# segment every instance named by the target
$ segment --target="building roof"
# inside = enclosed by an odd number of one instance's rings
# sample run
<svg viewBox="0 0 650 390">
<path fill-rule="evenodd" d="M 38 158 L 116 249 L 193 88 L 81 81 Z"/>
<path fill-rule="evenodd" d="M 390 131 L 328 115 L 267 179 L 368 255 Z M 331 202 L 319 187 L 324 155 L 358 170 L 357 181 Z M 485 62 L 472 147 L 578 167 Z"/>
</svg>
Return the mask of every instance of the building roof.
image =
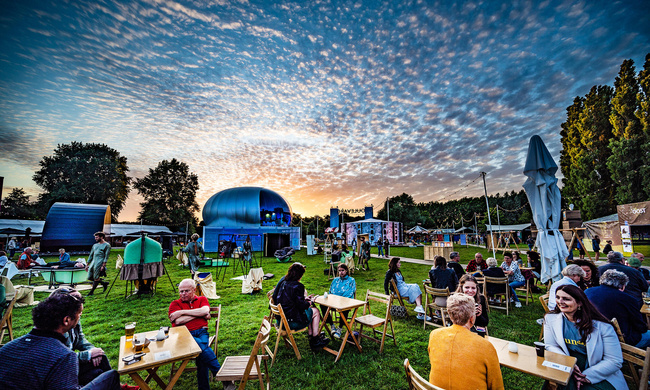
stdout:
<svg viewBox="0 0 650 390">
<path fill-rule="evenodd" d="M 583 225 L 587 223 L 591 223 L 608 222 L 618 221 L 619 218 L 617 213 L 609 215 L 606 216 L 583 222 Z"/>
<path fill-rule="evenodd" d="M 488 231 L 492 230 L 493 231 L 501 232 L 516 231 L 520 231 L 525 229 L 530 228 L 531 224 L 527 222 L 527 224 L 504 225 L 492 225 L 486 224 L 486 230 Z"/>
<path fill-rule="evenodd" d="M 165 226 L 151 225 L 127 224 L 111 224 L 111 237 L 134 236 L 139 236 L 141 232 L 146 232 L 149 236 L 164 235 L 173 235 L 170 229 Z M 184 235 L 186 233 L 179 233 Z"/>
<path fill-rule="evenodd" d="M 40 235 L 42 232 L 45 221 L 31 220 L 5 219 L 0 219 L 0 234 L 6 234 L 10 235 L 15 234 L 24 234 L 24 232 L 27 228 L 31 228 L 31 234 Z M 1 232 L 6 229 L 11 229 L 23 231 L 23 233 L 13 233 L 6 231 L 9 233 L 3 233 Z"/>
</svg>

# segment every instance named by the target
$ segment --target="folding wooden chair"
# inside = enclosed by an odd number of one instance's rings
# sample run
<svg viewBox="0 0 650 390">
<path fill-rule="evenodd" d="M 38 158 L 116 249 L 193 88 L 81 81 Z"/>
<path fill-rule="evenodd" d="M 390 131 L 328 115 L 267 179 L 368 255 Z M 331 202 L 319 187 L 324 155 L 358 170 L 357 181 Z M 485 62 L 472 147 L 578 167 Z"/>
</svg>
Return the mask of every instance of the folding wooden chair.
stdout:
<svg viewBox="0 0 650 390">
<path fill-rule="evenodd" d="M 634 388 L 638 388 L 640 390 L 648 390 L 648 382 L 650 374 L 650 347 L 644 350 L 622 342 L 621 346 L 624 364 L 629 368 L 630 374 L 624 373 L 625 378 L 634 382 Z"/>
<path fill-rule="evenodd" d="M 446 306 L 438 306 L 435 302 L 436 297 L 449 297 L 450 295 L 449 288 L 441 289 L 433 288 L 426 284 L 424 284 L 425 294 L 425 317 L 423 327 L 424 330 L 428 324 L 437 327 L 446 327 L 448 314 Z M 442 325 L 434 322 L 435 312 L 439 310 L 442 321 Z M 431 317 L 430 321 L 426 318 L 427 316 Z"/>
<path fill-rule="evenodd" d="M 612 318 L 612 320 L 610 321 L 613 327 L 614 328 L 620 343 L 625 343 L 624 335 L 623 335 L 618 322 L 616 318 Z"/>
<path fill-rule="evenodd" d="M 218 381 L 241 381 L 237 389 L 244 390 L 248 380 L 259 380 L 260 389 L 264 390 L 264 378 L 266 381 L 266 389 L 270 390 L 270 378 L 267 361 L 270 356 L 262 354 L 258 354 L 266 350 L 270 334 L 271 326 L 269 318 L 265 316 L 262 323 L 252 350 L 250 356 L 228 356 L 224 361 L 220 370 L 214 378 Z M 264 372 L 262 372 L 262 363 L 264 363 Z M 255 370 L 252 369 L 255 365 Z"/>
<path fill-rule="evenodd" d="M 406 307 L 405 303 L 398 290 L 395 282 L 393 278 L 390 281 L 392 289 L 391 294 L 392 297 L 393 295 L 393 298 L 398 300 L 400 304 L 400 306 Z M 408 318 L 408 310 L 406 310 L 406 315 Z"/>
<path fill-rule="evenodd" d="M 431 384 L 425 379 L 416 372 L 409 363 L 409 359 L 408 358 L 404 360 L 404 364 L 407 380 L 409 390 L 445 390 L 441 388 Z"/>
<path fill-rule="evenodd" d="M 4 345 L 3 341 L 5 336 L 5 332 L 8 332 L 9 340 L 10 342 L 14 339 L 13 335 L 12 320 L 12 311 L 16 300 L 15 296 L 8 302 L 1 320 L 0 321 L 0 346 Z"/>
<path fill-rule="evenodd" d="M 380 353 L 382 353 L 386 336 L 387 337 L 392 338 L 396 346 L 395 335 L 390 310 L 393 300 L 392 296 L 387 295 L 367 290 L 363 314 L 362 316 L 356 318 L 355 323 L 360 325 L 359 334 L 360 337 L 372 340 L 380 344 Z M 375 301 L 386 305 L 386 312 L 384 317 L 377 317 L 371 313 L 370 301 Z M 366 326 L 372 328 L 372 336 L 363 333 L 363 327 Z M 387 334 L 387 328 L 390 323 L 391 334 Z M 382 331 L 380 333 L 377 329 L 375 329 L 383 325 Z M 381 333 L 381 340 L 376 336 Z"/>
<path fill-rule="evenodd" d="M 270 319 L 277 332 L 277 337 L 275 347 L 273 353 L 267 345 L 266 350 L 272 361 L 271 366 L 273 365 L 277 352 L 280 340 L 282 338 L 287 346 L 292 348 L 298 360 L 302 359 L 293 334 L 306 331 L 309 327 L 305 327 L 301 329 L 293 330 L 290 329 L 287 319 L 281 306 L 281 304 L 276 305 L 272 304 L 272 298 L 269 302 L 271 313 Z"/>
<path fill-rule="evenodd" d="M 506 310 L 506 314 L 509 315 L 510 297 L 510 288 L 508 280 L 508 277 L 494 277 L 484 276 L 484 290 L 488 299 L 488 307 L 497 309 L 502 310 Z M 501 292 L 494 294 L 494 297 L 490 297 L 488 287 L 489 284 L 494 285 L 504 285 L 504 292 Z M 489 298 L 493 298 L 494 300 L 499 299 L 499 303 L 503 304 L 504 303 L 501 299 L 501 297 L 505 297 L 505 305 L 501 306 L 495 302 L 491 303 Z"/>
<path fill-rule="evenodd" d="M 545 312 L 547 315 L 550 311 L 548 307 L 549 296 L 549 292 L 539 297 L 540 302 Z M 540 334 L 539 341 L 543 341 L 543 334 L 544 328 L 542 324 L 542 330 L 541 328 Z"/>
<path fill-rule="evenodd" d="M 215 356 L 218 356 L 218 338 L 220 321 L 221 313 L 221 305 L 215 307 L 210 307 L 210 313 L 211 319 L 216 318 L 214 329 L 214 334 L 210 337 L 209 342 L 210 347 L 213 349 Z M 170 381 L 179 369 L 175 367 L 175 363 L 172 363 L 170 370 Z M 196 366 L 191 367 L 186 367 L 183 373 L 197 370 Z"/>
</svg>

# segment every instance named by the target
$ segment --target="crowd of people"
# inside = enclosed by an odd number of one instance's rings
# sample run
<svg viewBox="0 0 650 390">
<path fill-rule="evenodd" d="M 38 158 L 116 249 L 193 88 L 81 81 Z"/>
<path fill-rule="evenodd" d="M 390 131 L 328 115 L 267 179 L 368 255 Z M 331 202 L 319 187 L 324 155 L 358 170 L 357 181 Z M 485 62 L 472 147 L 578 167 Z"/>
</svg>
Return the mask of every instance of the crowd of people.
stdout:
<svg viewBox="0 0 650 390">
<path fill-rule="evenodd" d="M 627 386 L 621 371 L 622 357 L 620 342 L 611 322 L 615 317 L 626 343 L 643 349 L 650 346 L 650 332 L 640 311 L 644 294 L 649 294 L 650 275 L 643 273 L 643 254 L 635 253 L 626 261 L 620 252 L 608 251 L 606 264 L 599 267 L 584 259 L 575 259 L 562 270 L 562 277 L 549 286 L 548 312 L 543 319 L 544 344 L 548 351 L 575 357 L 577 361 L 567 389 L 619 389 Z M 485 276 L 506 278 L 515 307 L 521 307 L 515 289 L 524 285 L 527 279 L 540 278 L 541 264 L 539 253 L 527 251 L 528 267 L 522 270 L 523 260 L 518 252 L 504 253 L 501 266 L 493 256 L 485 259 L 478 252 L 465 268 L 461 266 L 459 252 L 451 252 L 449 259 L 437 255 L 427 281 L 433 288 L 449 290 L 449 296 L 435 298 L 436 307 L 445 307 L 452 324 L 431 331 L 428 343 L 428 353 L 431 366 L 429 380 L 432 384 L 448 389 L 474 388 L 503 389 L 503 381 L 496 349 L 483 336 L 489 323 L 488 300 L 504 291 L 487 283 L 485 292 L 476 277 Z M 11 342 L 0 349 L 0 382 L 7 388 L 36 388 L 134 389 L 138 387 L 121 385 L 104 352 L 86 339 L 80 321 L 84 298 L 76 289 L 63 287 L 56 290 L 32 310 L 34 328 L 30 333 Z M 172 326 L 186 326 L 202 351 L 196 361 L 198 389 L 210 389 L 210 372 L 216 375 L 221 366 L 209 344 L 208 322 L 210 311 L 208 299 L 196 294 L 194 279 L 183 279 L 179 285 L 179 298 L 169 303 L 168 316 Z M 307 292 L 302 281 L 307 266 L 294 262 L 276 285 L 271 297 L 274 303 L 281 304 L 291 329 L 307 329 L 309 347 L 318 352 L 332 341 L 319 329 L 324 315 L 315 305 L 316 296 Z M 415 306 L 418 320 L 432 319 L 426 316 L 420 283 L 407 283 L 401 270 L 402 262 L 398 256 L 389 260 L 384 280 L 384 293 L 390 294 L 394 286 L 401 297 Z M 334 249 L 337 255 L 336 275 L 327 293 L 348 298 L 356 298 L 357 284 L 352 274 L 355 269 L 353 252 L 344 244 Z M 102 232 L 98 232 L 88 260 L 88 278 L 92 283 L 89 295 L 101 284 L 106 289 L 105 275 L 110 248 Z M 202 246 L 197 243 L 198 235 L 193 235 L 189 244 L 182 249 L 190 259 L 190 265 L 203 254 Z M 344 318 L 349 318 L 349 311 L 344 311 L 336 324 L 328 315 L 332 337 L 339 338 L 346 331 Z M 18 258 L 26 268 L 40 265 L 38 255 L 27 246 Z M 50 267 L 74 267 L 78 265 L 62 247 L 57 261 L 44 264 Z M 369 270 L 370 243 L 361 238 L 359 266 Z M 28 379 L 19 375 L 29 362 L 38 362 Z M 0 252 L 0 266 L 10 261 L 5 252 Z M 471 368 L 473 375 L 457 375 L 465 367 Z M 233 382 L 224 382 L 223 389 L 234 389 Z M 191 267 L 192 277 L 199 268 Z M 246 251 L 253 252 L 248 241 Z M 377 247 L 384 249 L 381 241 Z"/>
</svg>

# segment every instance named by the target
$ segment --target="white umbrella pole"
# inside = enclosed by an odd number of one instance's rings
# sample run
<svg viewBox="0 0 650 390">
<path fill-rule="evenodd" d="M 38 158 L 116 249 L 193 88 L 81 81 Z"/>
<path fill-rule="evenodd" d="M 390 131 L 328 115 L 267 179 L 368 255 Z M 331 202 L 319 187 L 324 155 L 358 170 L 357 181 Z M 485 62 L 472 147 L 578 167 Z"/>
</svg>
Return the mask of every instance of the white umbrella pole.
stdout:
<svg viewBox="0 0 650 390">
<path fill-rule="evenodd" d="M 489 204 L 487 191 L 486 186 L 486 182 L 485 178 L 486 174 L 485 172 L 481 172 L 482 177 L 483 179 L 485 196 L 488 215 L 488 220 L 490 227 L 490 234 L 492 246 L 493 257 L 496 259 L 496 254 L 494 245 L 494 241 L 492 229 L 491 218 Z"/>
</svg>

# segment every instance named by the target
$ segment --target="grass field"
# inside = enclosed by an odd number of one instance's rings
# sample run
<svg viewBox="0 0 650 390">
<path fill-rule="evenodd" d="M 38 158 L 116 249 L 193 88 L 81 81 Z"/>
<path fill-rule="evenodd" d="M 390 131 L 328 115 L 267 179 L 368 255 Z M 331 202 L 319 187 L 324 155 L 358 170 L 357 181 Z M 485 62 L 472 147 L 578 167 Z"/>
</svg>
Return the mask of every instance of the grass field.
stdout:
<svg viewBox="0 0 650 390">
<path fill-rule="evenodd" d="M 427 377 L 430 369 L 427 352 L 428 336 L 432 328 L 423 329 L 422 322 L 416 320 L 410 305 L 409 310 L 412 315 L 395 321 L 397 346 L 387 341 L 383 354 L 379 354 L 379 345 L 364 340 L 362 354 L 355 349 L 347 347 L 340 362 L 334 363 L 333 355 L 323 352 L 311 353 L 305 333 L 298 335 L 296 340 L 304 358 L 298 362 L 291 350 L 281 345 L 274 365 L 271 370 L 271 387 L 278 389 L 407 389 L 402 361 L 407 357 L 419 373 Z M 156 329 L 169 324 L 167 313 L 169 303 L 177 297 L 165 275 L 158 280 L 158 291 L 156 296 L 124 300 L 124 281 L 118 281 L 107 299 L 99 287 L 95 295 L 87 298 L 81 322 L 87 338 L 106 352 L 113 367 L 117 368 L 119 339 L 123 332 L 124 322 L 137 321 L 136 332 Z M 217 293 L 222 297 L 210 304 L 223 306 L 219 338 L 219 356 L 220 362 L 228 355 L 249 355 L 262 318 L 269 313 L 266 294 L 241 295 L 241 282 L 230 280 L 233 275 L 231 268 L 224 282 L 217 281 Z M 530 345 L 539 338 L 540 326 L 534 321 L 544 314 L 536 295 L 531 305 L 511 310 L 510 317 L 497 310 L 491 310 L 489 332 L 493 336 Z M 302 281 L 310 293 L 321 294 L 329 288 L 329 282 L 322 272 L 326 268 L 321 255 L 308 256 L 303 249 L 292 258 L 308 266 Z M 355 273 L 358 297 L 363 297 L 367 289 L 383 292 L 383 282 L 388 260 L 371 259 L 371 271 Z M 525 389 L 540 388 L 543 383 L 540 379 L 502 367 L 506 389 Z M 276 274 L 274 278 L 263 283 L 264 292 L 273 288 L 290 263 L 277 263 L 274 258 L 263 258 L 263 272 Z M 14 308 L 14 331 L 17 338 L 31 330 L 31 308 Z M 421 284 L 422 280 L 427 278 L 428 266 L 402 262 L 402 271 L 407 282 Z M 179 267 L 176 258 L 164 262 L 175 285 L 189 275 L 189 270 Z M 423 259 L 423 248 L 393 247 L 390 255 Z M 455 247 L 461 253 L 461 262 L 466 263 L 480 250 L 486 259 L 489 255 L 483 248 Z M 196 389 L 195 373 L 185 373 L 178 381 L 177 389 Z M 117 254 L 121 254 L 122 250 L 112 250 L 109 265 L 109 281 L 118 273 L 114 266 Z M 35 300 L 42 300 L 47 295 L 36 293 Z M 222 389 L 221 383 L 214 382 L 211 388 Z M 26 279 L 13 279 L 15 284 L 26 283 Z M 169 369 L 165 366 L 162 370 L 165 378 Z M 255 388 L 255 383 L 249 383 L 248 388 Z M 471 374 L 472 367 L 463 367 Z"/>
</svg>

